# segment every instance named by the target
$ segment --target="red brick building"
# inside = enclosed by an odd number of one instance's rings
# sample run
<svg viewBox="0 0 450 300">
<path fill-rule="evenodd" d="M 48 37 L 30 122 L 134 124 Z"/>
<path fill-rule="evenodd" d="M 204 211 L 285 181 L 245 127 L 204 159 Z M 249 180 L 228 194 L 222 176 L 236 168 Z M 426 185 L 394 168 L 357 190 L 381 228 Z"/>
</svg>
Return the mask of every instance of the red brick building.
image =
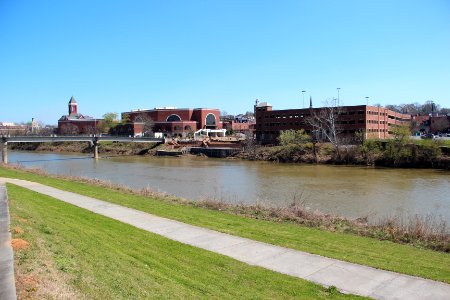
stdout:
<svg viewBox="0 0 450 300">
<path fill-rule="evenodd" d="M 99 133 L 102 126 L 103 119 L 95 119 L 91 117 L 83 115 L 78 112 L 78 103 L 72 95 L 68 104 L 68 110 L 69 114 L 61 117 L 58 121 L 58 134 L 65 135 L 91 134 Z"/>
<path fill-rule="evenodd" d="M 177 136 L 184 137 L 191 134 L 200 129 L 222 129 L 222 125 L 220 121 L 220 112 L 218 109 L 198 108 L 182 108 L 164 107 L 150 110 L 135 110 L 122 113 L 122 120 L 128 119 L 129 123 L 127 127 L 132 128 L 133 134 L 135 136 L 139 136 L 146 133 L 143 131 L 148 131 L 145 124 L 148 123 L 152 123 L 152 132 L 161 132 L 166 136 Z"/>
<path fill-rule="evenodd" d="M 222 125 L 224 129 L 231 130 L 236 133 L 254 133 L 255 129 L 255 122 L 246 122 L 248 123 L 239 122 L 232 120 L 230 121 L 222 121 L 223 125 Z"/>
<path fill-rule="evenodd" d="M 364 105 L 358 106 L 344 106 L 339 108 L 336 118 L 336 123 L 342 135 L 350 137 L 354 137 L 357 132 L 363 133 L 365 138 L 378 138 L 382 139 L 391 137 L 392 128 L 396 125 L 407 124 L 411 121 L 411 116 L 395 112 L 384 108 Z M 263 144 L 277 143 L 280 131 L 289 129 L 298 130 L 303 129 L 310 134 L 313 129 L 307 120 L 314 114 L 317 114 L 326 108 L 314 108 L 279 110 L 273 110 L 271 105 L 265 102 L 255 105 L 256 129 L 256 139 Z"/>
</svg>

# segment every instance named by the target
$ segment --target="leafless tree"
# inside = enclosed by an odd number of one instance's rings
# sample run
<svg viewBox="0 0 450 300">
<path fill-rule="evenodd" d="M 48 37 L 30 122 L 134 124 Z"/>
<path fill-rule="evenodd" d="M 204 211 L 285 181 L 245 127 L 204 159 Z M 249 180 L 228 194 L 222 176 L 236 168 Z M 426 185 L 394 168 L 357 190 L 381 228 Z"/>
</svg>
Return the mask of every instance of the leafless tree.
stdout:
<svg viewBox="0 0 450 300">
<path fill-rule="evenodd" d="M 98 134 L 101 130 L 101 128 L 95 128 L 98 126 L 90 125 L 85 128 L 86 133 L 89 134 Z"/>
<path fill-rule="evenodd" d="M 45 126 L 41 128 L 40 129 L 38 135 L 45 136 L 49 136 L 55 133 L 55 128 L 54 128 L 50 126 Z"/>
<path fill-rule="evenodd" d="M 326 140 L 332 144 L 339 159 L 340 157 L 339 147 L 342 141 L 342 136 L 343 129 L 339 121 L 339 117 L 342 112 L 342 107 L 337 105 L 336 99 L 334 99 L 326 102 L 323 108 L 319 109 L 312 109 L 310 117 L 306 118 L 306 122 L 311 126 L 313 139 L 320 140 Z"/>
<path fill-rule="evenodd" d="M 243 147 L 243 151 L 244 151 L 250 155 L 253 156 L 255 156 L 258 145 L 254 136 L 253 133 L 249 132 L 245 132 L 245 139 L 242 143 Z"/>
<path fill-rule="evenodd" d="M 62 134 L 69 135 L 75 135 L 79 134 L 79 128 L 75 125 L 71 123 L 67 123 L 63 128 L 63 130 Z"/>
<path fill-rule="evenodd" d="M 146 114 L 140 114 L 140 115 L 136 117 L 134 121 L 137 122 L 143 123 L 143 132 L 144 136 L 147 136 L 154 132 L 153 131 L 155 124 L 154 120 L 148 115 Z"/>
<path fill-rule="evenodd" d="M 432 128 L 434 131 L 438 131 L 442 132 L 443 131 L 447 131 L 450 126 L 450 123 L 447 117 L 440 117 L 438 118 L 434 118 L 434 121 L 432 118 Z"/>
</svg>

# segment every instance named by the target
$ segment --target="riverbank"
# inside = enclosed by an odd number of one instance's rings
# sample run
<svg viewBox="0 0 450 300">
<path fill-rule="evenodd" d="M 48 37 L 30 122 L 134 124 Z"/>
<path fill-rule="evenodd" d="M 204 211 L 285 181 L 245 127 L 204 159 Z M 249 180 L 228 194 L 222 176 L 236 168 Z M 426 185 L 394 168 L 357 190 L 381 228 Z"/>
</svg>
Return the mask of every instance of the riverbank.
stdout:
<svg viewBox="0 0 450 300">
<path fill-rule="evenodd" d="M 336 148 L 328 143 L 316 143 L 290 144 L 286 145 L 263 147 L 253 147 L 237 154 L 234 156 L 242 159 L 260 161 L 268 161 L 286 163 L 333 164 L 340 165 L 361 165 L 396 168 L 428 168 L 450 170 L 450 148 L 433 141 L 419 142 L 403 144 L 397 144 L 392 141 L 368 140 L 362 145 L 347 145 Z"/>
<path fill-rule="evenodd" d="M 307 222 L 297 222 L 293 219 L 285 218 L 276 215 L 276 211 L 253 207 L 245 209 L 241 206 L 227 208 L 222 205 L 192 202 L 168 196 L 161 196 L 147 189 L 136 191 L 108 183 L 93 180 L 51 176 L 22 170 L 1 167 L 0 176 L 24 179 L 34 181 L 65 190 L 82 194 L 183 222 L 253 239 L 299 250 L 388 270 L 437 280 L 450 283 L 450 255 L 446 253 L 423 249 L 424 245 L 411 243 L 416 246 L 397 244 L 389 241 L 359 236 L 346 229 L 346 223 L 338 222 L 331 228 L 327 228 L 323 223 L 317 227 L 313 227 Z M 392 233 L 396 234 L 396 227 L 391 227 Z M 448 234 L 446 244 L 448 248 Z"/>
<path fill-rule="evenodd" d="M 273 145 L 268 147 L 254 145 L 247 147 L 244 142 L 242 151 L 234 153 L 231 157 L 252 161 L 267 161 L 281 163 L 333 164 L 340 165 L 357 165 L 399 168 L 426 168 L 450 170 L 450 147 L 435 141 L 416 141 L 405 144 L 397 144 L 392 141 L 368 140 L 362 145 L 354 145 L 340 146 L 338 152 L 330 143 L 317 143 L 291 144 L 280 146 Z M 99 154 L 105 156 L 114 156 L 147 155 L 152 156 L 157 155 L 158 150 L 169 150 L 174 147 L 167 145 L 160 145 L 139 143 L 101 142 L 99 146 Z M 63 142 L 59 143 L 11 143 L 11 150 L 26 151 L 43 151 L 75 153 L 93 153 L 93 147 L 87 143 Z"/>
</svg>

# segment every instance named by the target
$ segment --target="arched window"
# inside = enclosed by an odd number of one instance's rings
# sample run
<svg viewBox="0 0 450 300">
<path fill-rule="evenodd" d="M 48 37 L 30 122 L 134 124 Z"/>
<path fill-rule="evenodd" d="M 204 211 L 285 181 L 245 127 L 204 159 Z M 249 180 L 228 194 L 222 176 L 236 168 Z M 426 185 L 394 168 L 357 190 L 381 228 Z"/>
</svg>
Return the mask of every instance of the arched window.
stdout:
<svg viewBox="0 0 450 300">
<path fill-rule="evenodd" d="M 206 120 L 206 126 L 215 126 L 216 124 L 216 118 L 214 114 L 211 113 L 207 115 Z"/>
<path fill-rule="evenodd" d="M 181 119 L 178 115 L 174 114 L 173 114 L 169 116 L 166 121 L 169 122 L 181 121 Z"/>
</svg>

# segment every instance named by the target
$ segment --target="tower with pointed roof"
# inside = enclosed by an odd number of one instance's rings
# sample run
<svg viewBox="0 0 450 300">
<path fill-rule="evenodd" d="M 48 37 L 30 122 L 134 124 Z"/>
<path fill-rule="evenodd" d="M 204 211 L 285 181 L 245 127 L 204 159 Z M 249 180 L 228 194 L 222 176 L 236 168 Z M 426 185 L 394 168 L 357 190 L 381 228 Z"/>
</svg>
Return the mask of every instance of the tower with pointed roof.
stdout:
<svg viewBox="0 0 450 300">
<path fill-rule="evenodd" d="M 70 99 L 69 103 L 68 104 L 69 112 L 69 116 L 73 116 L 78 114 L 77 109 L 77 105 L 78 105 L 74 97 L 72 96 Z"/>
</svg>

